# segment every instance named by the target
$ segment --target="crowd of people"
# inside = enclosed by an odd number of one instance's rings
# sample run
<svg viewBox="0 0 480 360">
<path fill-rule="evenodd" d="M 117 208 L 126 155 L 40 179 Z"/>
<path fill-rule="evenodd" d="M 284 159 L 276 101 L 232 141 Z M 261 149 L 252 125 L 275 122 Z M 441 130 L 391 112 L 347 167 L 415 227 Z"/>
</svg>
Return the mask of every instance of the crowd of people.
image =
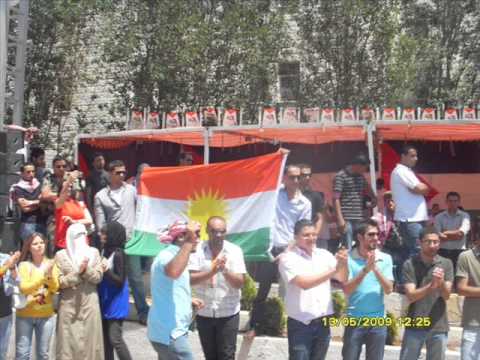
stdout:
<svg viewBox="0 0 480 360">
<path fill-rule="evenodd" d="M 194 359 L 188 340 L 188 330 L 195 319 L 205 359 L 235 359 L 241 296 L 247 272 L 242 249 L 228 240 L 228 221 L 220 216 L 210 216 L 206 225 L 207 241 L 200 241 L 200 223 L 177 221 L 159 233 L 159 239 L 166 245 L 152 261 L 124 253 L 125 244 L 132 235 L 135 222 L 138 176 L 147 164 L 140 165 L 136 177 L 128 180 L 125 164 L 119 160 L 110 161 L 106 170 L 104 156 L 94 155 L 91 172 L 87 178 L 63 157 L 54 157 L 51 171 L 45 168 L 45 153 L 40 149 L 32 149 L 31 160 L 21 167 L 21 179 L 11 190 L 12 203 L 20 222 L 19 243 L 22 250 L 9 255 L 0 254 L 0 359 L 6 354 L 12 326 L 12 307 L 16 308 L 15 327 L 16 359 L 30 359 L 33 333 L 36 338 L 36 359 L 48 359 L 50 339 L 56 333 L 56 359 L 114 359 L 114 353 L 122 360 L 132 358 L 122 334 L 123 321 L 128 316 L 130 291 L 134 299 L 139 322 L 147 327 L 147 335 L 160 359 Z M 245 337 L 253 339 L 264 321 L 266 302 L 272 283 L 278 280 L 280 297 L 284 300 L 288 317 L 287 330 L 290 359 L 325 359 L 329 347 L 331 327 L 345 327 L 342 355 L 344 359 L 358 359 L 364 345 L 367 359 L 383 359 L 389 322 L 395 321 L 405 328 L 400 359 L 418 359 L 422 346 L 426 344 L 428 359 L 444 359 L 449 331 L 446 301 L 454 290 L 465 297 L 463 316 L 462 359 L 480 359 L 480 241 L 470 233 L 470 217 L 461 207 L 459 192 L 451 191 L 446 196 L 446 210 L 430 215 L 425 197 L 430 187 L 421 182 L 413 170 L 418 159 L 416 147 L 404 145 L 399 163 L 391 175 L 391 192 L 378 187 L 376 196 L 365 177 L 369 164 L 363 153 L 353 157 L 350 164 L 336 174 L 332 186 L 332 204 L 328 204 L 325 194 L 311 189 L 312 166 L 305 164 L 290 164 L 286 166 L 276 206 L 274 223 L 271 229 L 271 261 L 259 263 L 254 276 L 259 286 Z M 409 302 L 407 316 L 396 319 L 386 317 L 384 296 L 395 290 L 405 294 Z M 345 317 L 335 318 L 332 294 L 333 286 L 344 292 L 348 305 Z M 152 306 L 147 305 L 143 271 L 151 271 Z"/>
</svg>

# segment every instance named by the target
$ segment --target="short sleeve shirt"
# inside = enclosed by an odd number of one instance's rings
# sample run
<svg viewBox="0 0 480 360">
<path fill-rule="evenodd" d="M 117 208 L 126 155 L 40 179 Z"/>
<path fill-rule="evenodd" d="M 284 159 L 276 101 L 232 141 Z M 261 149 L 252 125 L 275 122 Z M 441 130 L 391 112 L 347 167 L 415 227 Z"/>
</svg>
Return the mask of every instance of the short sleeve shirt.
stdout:
<svg viewBox="0 0 480 360">
<path fill-rule="evenodd" d="M 176 279 L 172 279 L 165 274 L 165 268 L 168 264 L 179 252 L 180 248 L 174 245 L 170 245 L 159 253 L 152 264 L 151 271 L 151 275 L 152 305 L 149 310 L 147 334 L 151 341 L 160 343 L 165 345 L 169 345 L 171 341 L 187 333 L 190 324 L 192 320 L 190 277 L 187 269 Z"/>
<path fill-rule="evenodd" d="M 384 296 L 383 288 L 373 272 L 374 271 L 370 271 L 350 296 L 348 300 L 347 315 L 353 317 L 381 317 L 385 316 Z M 391 256 L 376 249 L 377 267 L 384 277 L 389 280 L 393 281 L 393 265 Z M 348 260 L 349 280 L 357 276 L 363 269 L 366 265 L 366 260 L 359 255 L 357 247 L 350 252 Z"/>
<path fill-rule="evenodd" d="M 391 175 L 391 187 L 393 199 L 396 205 L 394 218 L 398 221 L 404 221 L 419 222 L 428 220 L 428 215 L 426 202 L 423 195 L 414 193 L 411 190 L 415 188 L 420 182 L 413 171 L 408 167 L 402 164 L 397 164 Z"/>
<path fill-rule="evenodd" d="M 457 264 L 456 275 L 459 278 L 468 278 L 468 286 L 480 287 L 480 248 L 475 248 L 462 252 L 459 256 Z M 462 323 L 462 327 L 471 326 L 476 327 L 480 327 L 480 298 L 476 297 L 465 297 L 463 309 Z"/>
<path fill-rule="evenodd" d="M 405 283 L 413 283 L 418 288 L 422 287 L 431 282 L 433 272 L 436 267 L 441 267 L 444 271 L 444 279 L 449 282 L 453 282 L 453 266 L 450 260 L 437 255 L 431 264 L 424 263 L 419 254 L 405 261 L 403 268 L 403 278 Z M 431 324 L 430 330 L 437 332 L 447 332 L 449 329 L 447 314 L 446 303 L 438 290 L 429 294 L 425 297 L 409 305 L 408 312 L 408 316 L 412 318 L 421 317 L 431 317 Z"/>
<path fill-rule="evenodd" d="M 325 204 L 325 195 L 321 192 L 314 191 L 309 189 L 302 191 L 302 194 L 311 202 L 312 210 L 312 216 L 311 220 L 315 222 L 317 219 L 317 214 L 322 212 L 324 210 Z"/>
<path fill-rule="evenodd" d="M 295 285 L 292 281 L 296 276 L 307 275 L 307 276 L 321 274 L 336 267 L 336 258 L 328 251 L 323 249 L 315 248 L 311 256 L 302 249 L 297 247 L 281 256 L 279 266 L 279 270 L 282 277 L 287 283 L 285 306 L 288 316 L 307 325 L 314 319 L 333 314 L 333 305 L 331 295 L 331 288 L 330 281 L 328 280 L 310 289 L 305 290 Z"/>
<path fill-rule="evenodd" d="M 364 197 L 366 194 L 368 183 L 363 175 L 351 173 L 348 169 L 343 169 L 334 176 L 333 190 L 339 198 L 341 207 L 342 214 L 345 220 L 360 220 L 364 218 Z"/>
<path fill-rule="evenodd" d="M 447 210 L 441 212 L 435 216 L 434 224 L 436 231 L 441 232 L 452 230 L 461 230 L 464 234 L 462 240 L 449 240 L 441 242 L 441 248 L 450 250 L 455 249 L 465 249 L 466 243 L 466 239 L 467 235 L 470 230 L 470 218 L 469 214 L 463 211 L 458 209 L 455 214 L 451 215 Z"/>
<path fill-rule="evenodd" d="M 211 278 L 195 286 L 194 287 L 195 295 L 204 301 L 204 307 L 197 312 L 202 316 L 216 318 L 233 316 L 240 311 L 241 289 L 232 287 L 221 272 L 219 272 Z M 240 247 L 225 240 L 222 251 L 219 256 L 225 255 L 227 260 L 226 265 L 226 269 L 230 272 L 238 274 L 246 274 L 246 268 L 242 251 Z M 209 271 L 212 267 L 212 254 L 207 241 L 204 241 L 190 257 L 188 267 L 190 271 Z"/>
</svg>

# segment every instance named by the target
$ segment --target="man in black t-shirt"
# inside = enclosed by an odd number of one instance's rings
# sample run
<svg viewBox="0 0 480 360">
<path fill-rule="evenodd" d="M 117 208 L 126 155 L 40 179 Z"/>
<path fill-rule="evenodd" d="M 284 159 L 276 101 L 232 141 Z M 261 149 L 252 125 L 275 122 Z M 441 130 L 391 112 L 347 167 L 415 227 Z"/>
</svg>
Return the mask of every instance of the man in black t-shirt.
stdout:
<svg viewBox="0 0 480 360">
<path fill-rule="evenodd" d="M 33 232 L 39 232 L 46 235 L 46 218 L 42 213 L 39 206 L 40 202 L 41 188 L 40 182 L 35 177 L 35 166 L 31 163 L 27 163 L 21 167 L 21 180 L 17 183 L 13 185 L 13 199 L 18 206 L 20 211 L 20 237 L 23 243 Z"/>
<path fill-rule="evenodd" d="M 327 223 L 324 215 L 325 205 L 325 197 L 323 192 L 314 191 L 310 187 L 310 181 L 312 174 L 312 169 L 310 165 L 306 164 L 299 165 L 301 171 L 300 180 L 300 189 L 303 195 L 311 202 L 312 206 L 312 216 L 311 220 L 315 225 L 315 230 L 317 234 L 317 247 L 327 249 L 328 245 L 327 241 L 322 235 L 325 225 L 328 231 L 328 223 Z"/>
<path fill-rule="evenodd" d="M 100 153 L 95 153 L 92 164 L 92 170 L 90 174 L 86 180 L 86 199 L 87 205 L 89 209 L 92 214 L 94 213 L 94 198 L 97 193 L 108 185 L 109 181 L 109 175 L 105 168 L 105 160 L 104 156 Z"/>
</svg>

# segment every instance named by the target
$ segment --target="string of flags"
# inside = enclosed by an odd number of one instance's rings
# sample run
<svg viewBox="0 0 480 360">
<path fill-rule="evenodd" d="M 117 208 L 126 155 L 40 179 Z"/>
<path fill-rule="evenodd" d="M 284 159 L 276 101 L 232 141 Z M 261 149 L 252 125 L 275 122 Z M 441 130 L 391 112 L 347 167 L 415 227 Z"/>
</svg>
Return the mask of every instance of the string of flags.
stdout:
<svg viewBox="0 0 480 360">
<path fill-rule="evenodd" d="M 318 107 L 304 108 L 290 106 L 284 107 L 268 106 L 258 108 L 257 123 L 263 126 L 288 125 L 293 125 L 301 123 L 330 123 L 364 121 L 370 122 L 375 121 L 393 121 L 398 120 L 407 121 L 426 120 L 424 121 L 443 120 L 453 121 L 458 120 L 478 120 L 480 116 L 480 109 L 473 107 L 449 108 L 443 109 L 436 107 L 415 108 L 411 107 L 402 108 L 398 107 L 370 108 L 366 107 L 362 109 L 356 108 L 322 108 Z M 127 124 L 127 129 L 149 129 L 208 126 L 232 126 L 245 125 L 242 109 L 228 108 L 205 107 L 197 111 L 174 111 L 166 112 L 132 110 L 128 117 Z"/>
</svg>

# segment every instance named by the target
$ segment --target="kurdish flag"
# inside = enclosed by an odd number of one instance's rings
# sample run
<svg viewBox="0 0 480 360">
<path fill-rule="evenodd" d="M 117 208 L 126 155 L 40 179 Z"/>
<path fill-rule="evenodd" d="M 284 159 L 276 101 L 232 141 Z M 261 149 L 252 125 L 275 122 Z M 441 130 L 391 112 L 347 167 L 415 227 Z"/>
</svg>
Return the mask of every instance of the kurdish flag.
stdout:
<svg viewBox="0 0 480 360">
<path fill-rule="evenodd" d="M 247 260 L 254 261 L 267 260 L 270 241 L 270 229 L 273 223 L 277 198 L 286 157 L 283 153 L 277 153 L 241 160 L 215 164 L 174 167 L 155 167 L 145 168 L 140 180 L 135 227 L 133 235 L 126 247 L 127 254 L 155 256 L 163 246 L 157 238 L 158 231 L 177 220 L 194 220 L 202 223 L 202 239 L 207 239 L 206 222 L 209 217 L 216 215 L 224 217 L 227 222 L 227 239 L 241 247 Z"/>
</svg>

